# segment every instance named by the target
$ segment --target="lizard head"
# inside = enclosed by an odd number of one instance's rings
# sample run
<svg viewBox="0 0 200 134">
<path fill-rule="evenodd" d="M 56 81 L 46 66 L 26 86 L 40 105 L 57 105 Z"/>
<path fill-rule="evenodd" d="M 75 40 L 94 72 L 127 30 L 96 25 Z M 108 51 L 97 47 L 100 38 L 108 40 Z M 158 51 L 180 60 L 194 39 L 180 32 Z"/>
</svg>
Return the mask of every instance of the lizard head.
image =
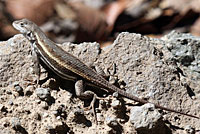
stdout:
<svg viewBox="0 0 200 134">
<path fill-rule="evenodd" d="M 14 21 L 12 24 L 15 29 L 19 31 L 23 34 L 27 34 L 33 32 L 34 30 L 34 28 L 35 24 L 27 19 L 22 19 L 20 20 Z"/>
</svg>

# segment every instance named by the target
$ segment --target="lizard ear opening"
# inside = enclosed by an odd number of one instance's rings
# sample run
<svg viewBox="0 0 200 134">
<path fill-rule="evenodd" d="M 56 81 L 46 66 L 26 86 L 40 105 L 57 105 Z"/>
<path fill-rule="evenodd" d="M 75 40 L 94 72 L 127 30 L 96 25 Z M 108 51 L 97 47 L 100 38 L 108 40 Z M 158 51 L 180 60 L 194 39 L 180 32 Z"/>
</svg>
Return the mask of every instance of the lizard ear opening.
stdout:
<svg viewBox="0 0 200 134">
<path fill-rule="evenodd" d="M 29 33 L 25 34 L 29 37 L 31 37 L 31 32 L 27 32 Z"/>
<path fill-rule="evenodd" d="M 32 32 L 29 32 L 25 34 L 25 37 L 29 40 L 34 40 L 34 37 Z"/>
</svg>

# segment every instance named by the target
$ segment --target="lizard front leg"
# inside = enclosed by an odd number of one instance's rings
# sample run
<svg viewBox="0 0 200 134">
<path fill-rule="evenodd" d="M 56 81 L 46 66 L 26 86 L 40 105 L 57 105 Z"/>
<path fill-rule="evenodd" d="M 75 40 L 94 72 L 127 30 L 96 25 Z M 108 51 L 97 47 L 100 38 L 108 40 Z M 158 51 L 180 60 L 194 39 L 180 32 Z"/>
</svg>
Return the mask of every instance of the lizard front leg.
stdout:
<svg viewBox="0 0 200 134">
<path fill-rule="evenodd" d="M 36 87 L 38 87 L 40 78 L 41 71 L 39 62 L 39 58 L 36 52 L 34 51 L 32 51 L 32 60 L 34 64 L 33 68 L 34 72 L 35 73 L 37 77 L 36 82 Z"/>
</svg>

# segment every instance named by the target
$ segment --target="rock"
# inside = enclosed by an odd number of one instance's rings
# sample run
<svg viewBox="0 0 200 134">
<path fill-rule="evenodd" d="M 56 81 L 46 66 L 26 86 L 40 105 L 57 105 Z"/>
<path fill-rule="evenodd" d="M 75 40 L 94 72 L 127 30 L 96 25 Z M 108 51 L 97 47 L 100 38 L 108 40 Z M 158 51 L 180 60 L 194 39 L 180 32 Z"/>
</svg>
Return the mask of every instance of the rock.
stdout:
<svg viewBox="0 0 200 134">
<path fill-rule="evenodd" d="M 84 115 L 84 110 L 79 108 L 77 108 L 74 110 L 74 114 L 75 116 Z"/>
<path fill-rule="evenodd" d="M 19 82 L 15 82 L 14 81 L 13 86 L 15 89 L 19 94 L 20 95 L 22 96 L 24 93 L 23 94 L 23 89 L 19 84 Z"/>
<path fill-rule="evenodd" d="M 106 124 L 110 127 L 115 127 L 119 125 L 118 120 L 117 122 L 117 118 L 111 117 L 107 117 L 106 120 Z"/>
<path fill-rule="evenodd" d="M 116 99 L 112 101 L 111 106 L 114 108 L 120 108 L 122 104 L 121 103 L 119 100 Z"/>
<path fill-rule="evenodd" d="M 50 89 L 48 88 L 37 88 L 36 90 L 36 94 L 40 99 L 44 100 L 48 100 L 48 99 L 50 96 Z"/>
<path fill-rule="evenodd" d="M 194 128 L 193 128 L 189 125 L 188 125 L 184 127 L 185 133 L 188 134 L 194 134 L 195 132 Z"/>
<path fill-rule="evenodd" d="M 163 130 L 165 130 L 164 126 L 164 122 L 162 121 L 162 117 L 161 115 L 155 107 L 154 104 L 148 103 L 144 105 L 139 107 L 140 106 L 136 106 L 131 109 L 130 116 L 130 121 L 138 132 L 138 133 L 149 134 L 147 133 L 151 132 L 151 134 L 156 133 L 163 134 L 167 133 Z M 162 131 L 157 131 L 160 130 Z M 161 128 L 162 127 L 164 128 Z"/>
<path fill-rule="evenodd" d="M 13 117 L 11 121 L 11 124 L 13 128 L 17 130 L 21 127 L 21 123 L 19 118 L 15 117 Z"/>
<path fill-rule="evenodd" d="M 29 86 L 25 89 L 24 94 L 27 96 L 31 96 L 33 94 L 34 88 L 33 86 Z"/>
</svg>

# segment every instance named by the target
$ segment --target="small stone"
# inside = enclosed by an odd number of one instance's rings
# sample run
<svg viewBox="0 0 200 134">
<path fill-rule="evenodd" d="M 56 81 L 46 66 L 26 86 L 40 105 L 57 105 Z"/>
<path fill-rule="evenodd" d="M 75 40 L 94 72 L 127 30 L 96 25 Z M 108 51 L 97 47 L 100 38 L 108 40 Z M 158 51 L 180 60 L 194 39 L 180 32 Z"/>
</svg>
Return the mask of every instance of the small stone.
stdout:
<svg viewBox="0 0 200 134">
<path fill-rule="evenodd" d="M 141 106 L 136 106 L 131 109 L 130 114 L 130 122 L 132 123 L 134 127 L 138 132 L 146 134 L 147 132 L 151 131 L 155 133 L 162 133 L 165 129 L 161 114 L 159 113 L 157 109 L 155 109 L 155 105 L 150 103 L 148 103 Z M 161 131 L 158 131 L 159 130 Z"/>
<path fill-rule="evenodd" d="M 84 115 L 84 110 L 79 108 L 78 108 L 74 110 L 74 114 L 77 115 Z"/>
<path fill-rule="evenodd" d="M 120 85 L 120 88 L 123 89 L 126 87 L 124 85 Z"/>
<path fill-rule="evenodd" d="M 119 95 L 119 93 L 118 92 L 114 92 L 113 95 L 113 97 L 117 98 Z"/>
<path fill-rule="evenodd" d="M 21 126 L 20 119 L 16 117 L 13 117 L 11 120 L 11 124 L 14 129 L 19 129 Z"/>
<path fill-rule="evenodd" d="M 186 125 L 184 129 L 186 133 L 187 134 L 194 134 L 195 133 L 195 129 L 193 128 L 189 125 L 187 125 L 187 127 Z"/>
<path fill-rule="evenodd" d="M 7 88 L 6 93 L 10 95 L 12 94 L 12 91 L 9 89 L 8 90 Z"/>
<path fill-rule="evenodd" d="M 96 113 L 97 121 L 99 122 L 103 122 L 104 120 L 103 115 L 100 113 Z"/>
<path fill-rule="evenodd" d="M 96 108 L 95 111 L 96 113 L 100 113 L 101 111 L 101 109 L 100 108 Z"/>
<path fill-rule="evenodd" d="M 111 105 L 113 108 L 117 108 L 121 107 L 121 102 L 118 100 L 113 100 L 111 104 Z"/>
<path fill-rule="evenodd" d="M 115 77 L 111 76 L 109 78 L 109 82 L 110 84 L 114 84 L 116 81 Z"/>
<path fill-rule="evenodd" d="M 43 118 L 44 118 L 48 117 L 48 113 L 43 113 Z"/>
<path fill-rule="evenodd" d="M 19 86 L 19 82 L 17 81 L 16 81 L 13 83 L 13 87 L 18 86 Z"/>
<path fill-rule="evenodd" d="M 18 86 L 15 86 L 15 88 L 18 93 L 23 91 L 22 87 Z"/>
<path fill-rule="evenodd" d="M 24 92 L 26 96 L 31 96 L 33 94 L 34 86 L 28 86 L 25 90 Z"/>
<path fill-rule="evenodd" d="M 46 101 L 42 101 L 41 103 L 41 107 L 46 110 L 48 109 L 48 105 Z"/>
<path fill-rule="evenodd" d="M 106 124 L 110 127 L 115 127 L 119 125 L 118 120 L 117 122 L 117 118 L 111 117 L 107 117 L 106 120 Z"/>
<path fill-rule="evenodd" d="M 34 115 L 34 119 L 39 120 L 41 120 L 41 115 L 39 113 L 35 113 Z"/>
<path fill-rule="evenodd" d="M 50 96 L 50 89 L 48 88 L 37 88 L 36 90 L 36 94 L 40 99 L 44 100 L 48 100 L 48 99 Z"/>
<path fill-rule="evenodd" d="M 15 82 L 14 81 L 13 86 L 15 89 L 19 94 L 19 95 L 23 95 L 23 89 L 19 84 L 19 82 Z"/>
<path fill-rule="evenodd" d="M 123 123 L 123 124 L 127 121 L 124 119 L 120 119 L 119 117 L 118 121 L 119 123 Z"/>
<path fill-rule="evenodd" d="M 99 103 L 102 104 L 104 103 L 104 100 L 99 100 Z"/>
<path fill-rule="evenodd" d="M 61 119 L 61 116 L 57 116 L 56 119 L 59 120 Z"/>
<path fill-rule="evenodd" d="M 37 99 L 34 101 L 39 104 L 40 102 L 41 104 L 41 100 Z"/>
<path fill-rule="evenodd" d="M 57 115 L 58 113 L 59 112 L 55 110 L 51 112 L 53 113 L 51 114 Z"/>
<path fill-rule="evenodd" d="M 9 100 L 8 104 L 11 105 L 13 105 L 13 101 L 11 100 Z"/>
</svg>

